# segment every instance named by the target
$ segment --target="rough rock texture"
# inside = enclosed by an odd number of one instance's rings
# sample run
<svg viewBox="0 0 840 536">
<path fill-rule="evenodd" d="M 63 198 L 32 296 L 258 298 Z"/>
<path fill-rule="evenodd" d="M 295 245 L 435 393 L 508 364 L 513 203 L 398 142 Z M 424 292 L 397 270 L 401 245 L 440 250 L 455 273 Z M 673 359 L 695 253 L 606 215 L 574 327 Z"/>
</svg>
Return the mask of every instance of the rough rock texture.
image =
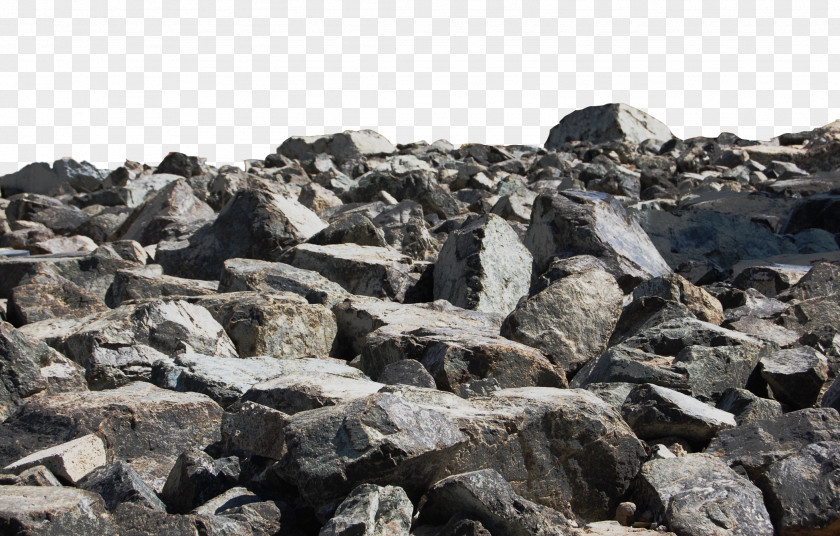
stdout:
<svg viewBox="0 0 840 536">
<path fill-rule="evenodd" d="M 113 512 L 120 504 L 127 503 L 136 504 L 157 511 L 164 512 L 166 508 L 164 504 L 157 495 L 125 461 L 115 461 L 115 462 L 96 468 L 77 483 L 78 488 L 99 493 L 102 497 L 108 510 Z"/>
<path fill-rule="evenodd" d="M 761 377 L 766 381 L 772 392 L 775 399 L 795 409 L 801 409 L 815 405 L 828 378 L 828 366 L 826 357 L 815 349 L 807 347 L 799 347 L 779 351 L 762 358 L 760 362 Z"/>
<path fill-rule="evenodd" d="M 95 469 L 106 463 L 106 452 L 105 445 L 100 437 L 94 434 L 90 434 L 62 444 L 39 451 L 29 455 L 6 466 L 3 470 L 18 473 L 29 468 L 42 465 L 51 471 L 54 475 L 71 484 L 75 484 Z"/>
<path fill-rule="evenodd" d="M 449 235 L 440 252 L 434 268 L 434 298 L 446 300 L 458 307 L 480 311 L 507 314 L 513 310 L 520 298 L 527 294 L 531 278 L 531 254 L 522 244 L 514 231 L 501 217 L 491 214 L 487 214 L 468 223 Z"/>
<path fill-rule="evenodd" d="M 113 519 L 108 515 L 101 497 L 93 492 L 66 487 L 14 486 L 0 486 L 0 531 L 7 534 L 85 534 L 118 535 Z"/>
<path fill-rule="evenodd" d="M 403 490 L 399 487 L 389 486 L 384 487 L 371 484 L 363 484 L 354 489 L 338 507 L 335 514 L 321 529 L 318 536 L 348 536 L 352 535 L 369 536 L 407 536 L 411 527 L 413 505 Z"/>
<path fill-rule="evenodd" d="M 671 139 L 673 135 L 666 125 L 644 112 L 625 104 L 614 103 L 600 106 L 592 106 L 575 111 L 564 117 L 559 124 L 552 128 L 545 144 L 546 149 L 556 148 L 570 141 L 584 140 L 596 143 L 615 140 L 628 141 L 639 144 L 650 138 L 660 144 Z"/>
</svg>

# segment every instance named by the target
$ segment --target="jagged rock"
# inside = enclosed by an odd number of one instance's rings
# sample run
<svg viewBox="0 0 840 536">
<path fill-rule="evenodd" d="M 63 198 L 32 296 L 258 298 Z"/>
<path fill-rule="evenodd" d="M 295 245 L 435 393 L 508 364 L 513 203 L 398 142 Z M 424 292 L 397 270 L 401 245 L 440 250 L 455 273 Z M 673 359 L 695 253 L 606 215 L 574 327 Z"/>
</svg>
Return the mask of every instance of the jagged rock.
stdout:
<svg viewBox="0 0 840 536">
<path fill-rule="evenodd" d="M 759 365 L 761 376 L 767 383 L 771 389 L 775 399 L 795 409 L 801 409 L 812 406 L 818 401 L 823 388 L 828 378 L 828 366 L 826 356 L 810 347 L 798 347 L 778 351 L 762 358 Z"/>
<path fill-rule="evenodd" d="M 396 153 L 397 149 L 383 135 L 371 130 L 364 130 L 354 131 L 348 130 L 343 132 L 330 135 L 312 136 L 297 136 L 288 138 L 277 148 L 277 153 L 290 158 L 301 160 L 313 158 L 320 153 L 327 153 L 339 161 L 352 160 L 365 156 Z"/>
<path fill-rule="evenodd" d="M 100 171 L 87 161 L 77 162 L 71 158 L 63 158 L 53 162 L 53 170 L 61 182 L 65 181 L 78 192 L 92 192 L 102 187 L 102 182 L 107 175 L 107 171 Z"/>
<path fill-rule="evenodd" d="M 338 507 L 335 514 L 320 530 L 319 536 L 408 536 L 412 523 L 413 505 L 403 489 L 393 486 L 379 486 L 372 484 L 362 484 L 354 489 Z"/>
<path fill-rule="evenodd" d="M 719 401 L 716 407 L 722 410 L 733 414 L 738 425 L 739 426 L 756 422 L 762 420 L 777 417 L 782 415 L 782 408 L 780 403 L 776 401 L 759 397 L 745 389 L 730 388 L 723 392 Z"/>
<path fill-rule="evenodd" d="M 826 354 L 829 359 L 829 371 L 832 376 L 836 375 L 840 369 L 840 363 L 837 358 L 837 352 L 833 347 L 840 331 L 840 294 L 833 294 L 828 296 L 813 298 L 792 304 L 775 320 L 781 325 L 800 334 L 800 341 L 814 347 Z"/>
<path fill-rule="evenodd" d="M 486 214 L 468 223 L 449 235 L 441 250 L 434 268 L 434 299 L 445 299 L 456 306 L 486 312 L 508 314 L 515 308 L 519 299 L 527 294 L 530 283 L 532 258 L 527 248 L 523 246 L 516 234 L 502 218 L 493 214 Z"/>
<path fill-rule="evenodd" d="M 239 477 L 239 461 L 235 458 L 224 458 L 215 460 L 207 454 L 199 450 L 186 450 L 177 459 L 168 477 L 161 493 L 161 497 L 172 513 L 184 513 L 229 489 L 235 485 Z"/>
<path fill-rule="evenodd" d="M 519 222 L 525 224 L 530 222 L 533 204 L 537 194 L 527 189 L 521 188 L 510 194 L 500 197 L 491 210 L 491 212 L 500 216 L 506 220 Z"/>
<path fill-rule="evenodd" d="M 410 287 L 416 282 L 421 265 L 390 248 L 385 248 L 352 244 L 334 244 L 323 246 L 308 244 L 301 244 L 288 251 L 281 260 L 296 267 L 317 272 L 339 285 L 352 294 L 393 299 L 401 302 Z"/>
<path fill-rule="evenodd" d="M 306 243 L 321 245 L 351 243 L 361 245 L 379 247 L 387 247 L 388 245 L 382 233 L 367 216 L 359 213 L 351 213 L 330 222 L 328 226 L 309 238 Z"/>
<path fill-rule="evenodd" d="M 78 488 L 99 493 L 102 497 L 108 510 L 113 511 L 122 503 L 132 503 L 156 511 L 165 512 L 166 508 L 164 504 L 157 495 L 128 464 L 120 460 L 113 462 L 94 469 L 77 483 Z"/>
<path fill-rule="evenodd" d="M 384 367 L 377 378 L 379 382 L 388 385 L 410 385 L 425 388 L 437 388 L 433 377 L 426 369 L 422 363 L 413 359 L 408 358 L 403 360 L 394 362 L 389 364 Z"/>
<path fill-rule="evenodd" d="M 714 408 L 689 396 L 670 389 L 651 384 L 642 384 L 635 387 L 628 395 L 621 408 L 622 417 L 640 438 L 647 440 L 673 436 L 679 437 L 691 442 L 701 443 L 709 440 L 720 431 L 737 426 L 734 415 Z"/>
<path fill-rule="evenodd" d="M 673 135 L 666 125 L 644 112 L 625 104 L 612 103 L 599 106 L 590 106 L 573 112 L 565 116 L 558 125 L 552 128 L 545 144 L 546 149 L 558 148 L 571 141 L 588 141 L 595 143 L 617 140 L 639 144 L 648 139 L 653 139 L 660 144 L 672 139 Z"/>
<path fill-rule="evenodd" d="M 135 240 L 144 246 L 158 242 L 166 237 L 164 230 L 168 225 L 180 220 L 190 220 L 210 218 L 214 216 L 213 209 L 195 196 L 192 189 L 183 178 L 170 183 L 139 207 L 133 213 L 123 224 L 117 233 L 121 239 Z"/>
<path fill-rule="evenodd" d="M 809 444 L 821 441 L 840 441 L 840 416 L 835 409 L 828 408 L 796 410 L 777 417 L 756 422 L 720 432 L 709 445 L 706 452 L 720 458 L 734 468 L 742 467 L 753 482 L 758 480 L 770 465 L 797 452 Z"/>
<path fill-rule="evenodd" d="M 149 346 L 168 355 L 189 351 L 225 357 L 237 357 L 236 349 L 221 325 L 217 323 L 206 309 L 180 300 L 168 301 L 160 300 L 133 305 L 124 305 L 86 324 L 67 338 L 64 345 L 68 357 L 79 363 L 87 362 L 97 347 L 105 347 L 116 350 L 120 347 L 141 344 Z"/>
<path fill-rule="evenodd" d="M 622 405 L 631 391 L 636 387 L 636 383 L 617 382 L 591 383 L 585 386 L 586 390 L 591 392 L 608 404 L 620 411 Z"/>
<path fill-rule="evenodd" d="M 206 159 L 194 156 L 188 156 L 179 152 L 170 152 L 158 165 L 155 171 L 156 174 L 173 174 L 188 178 L 205 173 L 207 170 L 204 163 Z"/>
<path fill-rule="evenodd" d="M 113 282 L 106 295 L 106 302 L 109 307 L 116 308 L 126 301 L 131 300 L 142 300 L 175 296 L 195 296 L 215 294 L 218 286 L 215 281 L 205 281 L 174 277 L 163 274 L 163 269 L 158 265 L 151 264 L 137 267 L 126 270 L 119 270 L 115 273 Z"/>
<path fill-rule="evenodd" d="M 331 307 L 350 295 L 342 287 L 314 271 L 301 269 L 284 263 L 262 261 L 250 259 L 228 259 L 224 264 L 218 289 L 220 293 L 252 290 L 264 292 L 292 292 L 303 296 L 309 303 L 325 305 Z"/>
<path fill-rule="evenodd" d="M 0 189 L 2 189 L 2 195 L 7 198 L 11 195 L 24 192 L 48 195 L 52 194 L 58 191 L 64 181 L 53 171 L 47 163 L 39 162 L 41 163 L 32 163 L 25 166 L 18 171 L 0 177 Z"/>
<path fill-rule="evenodd" d="M 781 348 L 792 347 L 798 342 L 800 335 L 794 331 L 778 325 L 769 320 L 748 315 L 745 315 L 733 321 L 725 323 L 725 327 L 777 345 Z"/>
<path fill-rule="evenodd" d="M 239 524 L 239 530 L 250 530 L 254 536 L 269 536 L 286 532 L 297 533 L 287 518 L 288 512 L 284 512 L 281 507 L 285 506 L 282 502 L 263 499 L 254 493 L 243 487 L 234 487 L 194 509 L 191 513 L 205 519 L 210 518 L 217 520 L 221 518 L 233 521 Z"/>
<path fill-rule="evenodd" d="M 9 304 L 9 318 L 18 325 L 22 325 L 47 319 L 72 315 L 78 317 L 108 310 L 106 304 L 97 296 L 80 288 L 70 281 L 66 279 L 62 282 L 42 284 L 31 283 L 17 286 L 12 289 Z"/>
<path fill-rule="evenodd" d="M 815 265 L 795 284 L 791 288 L 779 294 L 778 298 L 787 300 L 791 299 L 806 300 L 813 298 L 829 296 L 835 294 L 840 293 L 840 267 L 833 264 L 821 262 Z"/>
<path fill-rule="evenodd" d="M 640 226 L 628 216 L 625 210 L 615 199 L 600 193 L 569 191 L 564 191 L 552 196 L 539 195 L 535 201 L 530 225 L 523 242 L 533 255 L 536 269 L 542 271 L 546 269 L 552 257 L 582 254 L 588 254 L 601 258 L 626 292 L 642 281 L 671 272 L 669 267 Z"/>
<path fill-rule="evenodd" d="M 115 459 L 127 460 L 132 466 L 153 488 L 157 489 L 156 481 L 165 478 L 176 456 L 186 448 L 202 448 L 218 440 L 222 409 L 208 397 L 195 393 L 178 393 L 161 389 L 144 382 L 136 382 L 113 390 L 85 392 L 61 393 L 33 399 L 0 425 L 0 464 L 5 465 L 31 453 L 51 447 L 91 433 L 98 433 L 103 437 Z"/>
<path fill-rule="evenodd" d="M 285 292 L 235 292 L 210 295 L 194 300 L 197 304 L 207 309 L 223 327 L 233 342 L 240 357 L 264 355 L 281 358 L 313 356 L 322 357 L 331 354 L 337 331 L 334 314 L 322 305 L 308 303 L 301 295 Z"/>
<path fill-rule="evenodd" d="M 840 379 L 835 378 L 835 379 L 829 388 L 825 392 L 821 400 L 821 407 L 830 407 L 835 409 L 840 413 Z"/>
<path fill-rule="evenodd" d="M 588 271 L 572 274 L 553 283 L 543 290 L 517 305 L 502 324 L 501 334 L 505 337 L 538 349 L 544 353 L 570 376 L 591 359 L 601 355 L 604 351 L 621 312 L 623 295 L 613 276 L 604 271 L 593 269 Z"/>
<path fill-rule="evenodd" d="M 840 198 L 834 190 L 834 193 L 815 195 L 801 201 L 794 209 L 782 230 L 783 233 L 794 234 L 804 230 L 814 228 L 823 229 L 831 233 L 840 233 L 840 224 L 836 215 L 840 206 Z"/>
<path fill-rule="evenodd" d="M 284 249 L 302 242 L 324 228 L 326 224 L 311 211 L 296 201 L 264 189 L 247 189 L 239 191 L 223 209 L 213 223 L 200 229 L 186 241 L 169 241 L 158 244 L 156 261 L 164 267 L 165 272 L 172 275 L 210 280 L 218 278 L 225 259 L 249 257 L 267 260 L 278 260 Z"/>
<path fill-rule="evenodd" d="M 0 529 L 9 534 L 93 534 L 109 536 L 118 534 L 116 526 L 106 510 L 102 498 L 96 493 L 69 487 L 14 486 L 0 486 Z"/>
<path fill-rule="evenodd" d="M 134 381 L 150 381 L 153 366 L 159 361 L 165 361 L 169 359 L 167 355 L 145 345 L 131 345 L 113 349 L 101 346 L 93 348 L 79 363 L 85 370 L 85 378 L 90 388 L 95 390 L 110 389 L 124 385 Z"/>
<path fill-rule="evenodd" d="M 289 416 L 282 412 L 254 402 L 245 401 L 230 408 L 223 414 L 221 429 L 223 438 L 238 447 L 265 457 L 276 460 L 281 460 L 286 451 L 285 446 L 284 429 L 288 422 Z"/>
<path fill-rule="evenodd" d="M 577 534 L 572 525 L 561 513 L 528 500 L 514 492 L 510 484 L 493 468 L 466 473 L 450 476 L 436 483 L 427 493 L 419 513 L 418 522 L 443 525 L 454 516 L 460 515 L 477 520 L 493 534 L 504 534 L 514 536 L 530 536 L 566 535 Z"/>
<path fill-rule="evenodd" d="M 319 213 L 331 207 L 341 206 L 343 204 L 339 197 L 330 190 L 316 183 L 312 183 L 304 185 L 298 198 L 299 202 L 314 212 Z"/>
<path fill-rule="evenodd" d="M 71 484 L 75 485 L 90 472 L 106 463 L 106 450 L 105 445 L 100 437 L 94 434 L 90 434 L 31 454 L 4 467 L 4 471 L 19 473 L 26 469 L 37 466 L 45 466 L 56 476 Z"/>
<path fill-rule="evenodd" d="M 382 191 L 386 192 L 398 201 L 412 200 L 420 204 L 426 214 L 435 214 L 444 219 L 458 215 L 461 211 L 459 203 L 450 193 L 439 185 L 436 177 L 436 173 L 431 171 L 417 170 L 400 175 L 389 172 L 375 170 L 367 173 L 360 177 L 355 187 L 348 192 L 347 196 L 351 202 L 367 202 L 376 197 L 378 193 Z"/>
<path fill-rule="evenodd" d="M 193 516 L 169 514 L 134 504 L 129 502 L 121 504 L 112 512 L 112 516 L 119 528 L 119 536 L 146 536 L 150 534 L 199 536 L 199 526 L 203 531 L 206 527 L 202 521 Z"/>
<path fill-rule="evenodd" d="M 703 454 L 691 454 L 680 458 L 651 460 L 643 465 L 640 475 L 640 483 L 637 502 L 652 510 L 654 516 L 681 536 L 730 535 L 752 536 L 757 535 L 773 536 L 774 532 L 768 513 L 763 503 L 761 491 L 746 479 L 740 476 L 723 462 L 711 456 Z"/>
<path fill-rule="evenodd" d="M 815 535 L 836 533 L 840 528 L 840 510 L 836 507 L 840 501 L 840 441 L 823 441 L 811 444 L 771 465 L 757 483 L 764 493 L 764 500 L 778 534 L 783 535 Z"/>
<path fill-rule="evenodd" d="M 803 266 L 774 264 L 767 266 L 763 265 L 749 266 L 733 275 L 733 285 L 742 289 L 752 288 L 760 292 L 767 297 L 773 298 L 796 283 L 809 271 L 810 267 Z"/>
<path fill-rule="evenodd" d="M 92 252 L 97 249 L 97 244 L 87 236 L 74 235 L 67 237 L 62 236 L 34 242 L 28 248 L 31 254 L 36 255 L 43 255 Z"/>
</svg>

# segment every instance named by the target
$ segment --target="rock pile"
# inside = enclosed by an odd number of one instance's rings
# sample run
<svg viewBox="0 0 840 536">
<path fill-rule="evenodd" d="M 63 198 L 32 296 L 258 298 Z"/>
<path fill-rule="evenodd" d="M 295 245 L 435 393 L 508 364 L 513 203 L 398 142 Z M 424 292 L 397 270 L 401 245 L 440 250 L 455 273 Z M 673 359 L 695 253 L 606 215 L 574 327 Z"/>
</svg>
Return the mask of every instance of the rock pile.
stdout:
<svg viewBox="0 0 840 536">
<path fill-rule="evenodd" d="M 133 162 L 109 171 L 69 159 L 29 165 L 0 179 L 0 534 L 472 535 L 643 534 L 711 535 L 840 534 L 840 123 L 759 143 L 725 133 L 715 138 L 678 139 L 659 121 L 623 104 L 575 111 L 553 129 L 544 147 L 419 142 L 396 146 L 372 130 L 288 139 L 267 158 L 216 169 L 197 157 L 172 152 L 157 167 Z"/>
</svg>

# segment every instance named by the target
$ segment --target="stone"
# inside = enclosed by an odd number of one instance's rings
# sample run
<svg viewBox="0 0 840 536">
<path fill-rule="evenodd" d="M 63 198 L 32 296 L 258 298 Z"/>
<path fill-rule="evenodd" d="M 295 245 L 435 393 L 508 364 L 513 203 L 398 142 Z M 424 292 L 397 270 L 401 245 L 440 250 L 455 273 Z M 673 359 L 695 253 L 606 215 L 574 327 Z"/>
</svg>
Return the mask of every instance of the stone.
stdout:
<svg viewBox="0 0 840 536">
<path fill-rule="evenodd" d="M 130 300 L 144 300 L 176 296 L 181 297 L 215 294 L 218 286 L 217 282 L 196 280 L 164 275 L 162 269 L 159 265 L 152 264 L 135 267 L 127 270 L 119 270 L 115 273 L 113 281 L 106 295 L 106 302 L 110 308 L 115 308 Z"/>
<path fill-rule="evenodd" d="M 696 443 L 702 443 L 709 440 L 719 432 L 736 426 L 734 415 L 720 410 L 674 390 L 651 384 L 642 384 L 635 387 L 628 395 L 621 408 L 622 416 L 639 438 L 647 440 L 674 436 Z"/>
<path fill-rule="evenodd" d="M 120 536 L 146 536 L 150 534 L 199 536 L 199 529 L 206 531 L 206 523 L 194 516 L 171 514 L 154 510 L 128 502 L 120 505 L 112 512 L 112 517 L 118 525 Z"/>
<path fill-rule="evenodd" d="M 126 462 L 118 460 L 108 464 L 100 466 L 89 473 L 77 483 L 77 487 L 89 491 L 95 492 L 102 496 L 107 509 L 112 512 L 122 503 L 132 503 L 155 511 L 166 512 L 166 507 L 157 495 Z"/>
<path fill-rule="evenodd" d="M 637 502 L 643 508 L 651 509 L 655 519 L 661 521 L 678 534 L 689 536 L 714 535 L 760 535 L 771 536 L 775 533 L 763 501 L 761 491 L 746 479 L 740 476 L 720 460 L 705 454 L 689 454 L 680 458 L 651 460 L 642 466 Z"/>
<path fill-rule="evenodd" d="M 519 222 L 525 224 L 530 222 L 533 204 L 537 194 L 527 189 L 521 188 L 510 194 L 502 196 L 491 209 L 491 212 L 500 216 L 506 220 Z"/>
<path fill-rule="evenodd" d="M 317 153 L 327 153 L 338 161 L 352 160 L 365 156 L 396 153 L 396 149 L 383 135 L 371 130 L 352 131 L 348 130 L 341 133 L 319 136 L 302 136 L 290 137 L 279 146 L 276 152 L 290 158 L 301 160 L 314 157 Z"/>
<path fill-rule="evenodd" d="M 40 223 L 56 233 L 62 235 L 71 235 L 89 216 L 75 206 L 67 205 L 55 198 L 37 194 L 18 194 L 11 197 L 5 211 L 6 217 L 11 225 L 21 221 Z"/>
<path fill-rule="evenodd" d="M 53 170 L 58 177 L 59 181 L 66 182 L 74 189 L 79 192 L 91 192 L 102 188 L 102 183 L 108 173 L 104 171 L 99 170 L 87 161 L 77 162 L 71 158 L 63 158 L 53 162 Z"/>
<path fill-rule="evenodd" d="M 282 501 L 267 500 L 243 487 L 234 487 L 215 497 L 190 512 L 201 519 L 212 519 L 217 522 L 221 519 L 235 522 L 239 531 L 250 530 L 253 535 L 267 536 L 284 532 L 301 533 L 300 529 L 296 530 L 295 524 L 288 514 L 292 514 Z"/>
<path fill-rule="evenodd" d="M 730 388 L 723 392 L 721 397 L 717 404 L 717 408 L 733 414 L 738 426 L 776 417 L 781 416 L 783 412 L 780 403 L 774 400 L 759 397 L 746 389 Z"/>
<path fill-rule="evenodd" d="M 309 238 L 306 243 L 321 245 L 349 243 L 378 247 L 387 247 L 388 245 L 383 234 L 366 215 L 358 213 L 351 213 L 330 222 L 328 226 Z"/>
<path fill-rule="evenodd" d="M 282 412 L 252 401 L 244 401 L 230 408 L 223 414 L 221 429 L 223 438 L 237 447 L 274 460 L 280 460 L 286 452 L 285 444 L 284 429 L 288 422 L 289 416 Z"/>
<path fill-rule="evenodd" d="M 629 217 L 625 210 L 615 199 L 600 193 L 572 191 L 563 191 L 553 196 L 540 195 L 535 199 L 530 226 L 523 241 L 534 257 L 535 268 L 540 271 L 546 269 L 552 257 L 588 254 L 603 260 L 624 291 L 628 291 L 643 281 L 672 271 L 638 223 Z"/>
<path fill-rule="evenodd" d="M 832 534 L 840 530 L 840 513 L 837 507 L 840 496 L 840 441 L 822 441 L 813 443 L 771 465 L 757 483 L 764 493 L 765 503 L 779 535 L 798 534 Z"/>
<path fill-rule="evenodd" d="M 36 241 L 29 246 L 30 253 L 34 255 L 42 255 L 91 252 L 97 249 L 97 244 L 90 238 L 86 236 L 76 235 L 66 237 L 56 237 L 45 240 Z"/>
<path fill-rule="evenodd" d="M 352 244 L 334 244 L 323 246 L 308 244 L 301 244 L 288 251 L 281 260 L 298 268 L 314 271 L 339 285 L 352 294 L 392 299 L 401 302 L 410 287 L 415 283 L 420 266 L 411 259 L 390 248 L 385 248 Z"/>
<path fill-rule="evenodd" d="M 759 265 L 749 266 L 734 274 L 733 285 L 741 289 L 752 288 L 757 290 L 767 297 L 773 298 L 796 283 L 811 269 L 807 266 L 785 265 L 774 264 L 769 266 Z"/>
<path fill-rule="evenodd" d="M 799 347 L 780 350 L 762 358 L 759 367 L 762 379 L 767 382 L 776 400 L 794 409 L 801 409 L 814 406 L 818 402 L 824 386 L 828 378 L 828 366 L 826 357 L 820 352 L 811 347 Z"/>
<path fill-rule="evenodd" d="M 800 201 L 791 213 L 781 232 L 788 234 L 794 234 L 807 229 L 819 228 L 835 234 L 840 232 L 840 224 L 836 216 L 840 202 L 840 197 L 836 193 L 814 195 Z"/>
<path fill-rule="evenodd" d="M 372 484 L 362 484 L 354 489 L 341 503 L 336 510 L 335 515 L 320 529 L 319 536 L 408 536 L 412 523 L 413 505 L 403 490 L 395 486 L 379 486 Z"/>
<path fill-rule="evenodd" d="M 581 140 L 596 143 L 618 140 L 639 144 L 648 139 L 653 139 L 660 144 L 672 139 L 673 135 L 666 125 L 644 112 L 625 104 L 614 103 L 598 106 L 590 106 L 573 112 L 565 116 L 558 125 L 552 128 L 545 144 L 545 149 L 556 149 L 568 142 Z"/>
<path fill-rule="evenodd" d="M 387 365 L 383 368 L 378 377 L 378 382 L 388 385 L 410 385 L 425 388 L 437 388 L 433 377 L 426 369 L 422 363 L 413 359 L 405 359 L 403 360 L 394 362 Z"/>
<path fill-rule="evenodd" d="M 516 493 L 511 486 L 496 470 L 485 469 L 447 477 L 434 484 L 426 494 L 418 518 L 419 522 L 443 525 L 454 516 L 461 515 L 477 520 L 493 534 L 504 534 L 514 536 L 541 535 L 539 536 L 577 534 L 572 524 L 561 513 L 528 500 Z"/>
<path fill-rule="evenodd" d="M 830 407 L 835 409 L 840 413 L 840 381 L 836 378 L 822 396 L 821 403 L 821 407 Z"/>
<path fill-rule="evenodd" d="M 264 292 L 292 292 L 303 296 L 309 303 L 325 305 L 331 307 L 350 295 L 343 288 L 315 271 L 298 268 L 284 263 L 263 261 L 251 259 L 228 259 L 224 264 L 218 289 L 220 293 L 254 290 Z"/>
<path fill-rule="evenodd" d="M 68 487 L 12 486 L 0 486 L 0 529 L 9 534 L 94 534 L 106 536 L 115 536 L 118 532 L 112 518 L 108 515 L 101 497 L 95 493 Z"/>
<path fill-rule="evenodd" d="M 199 450 L 186 450 L 177 459 L 168 477 L 161 493 L 161 498 L 166 504 L 170 513 L 186 513 L 199 505 L 229 489 L 235 485 L 239 476 L 239 464 L 236 458 L 215 460 L 207 454 Z"/>
<path fill-rule="evenodd" d="M 840 293 L 840 266 L 828 263 L 820 262 L 815 265 L 790 288 L 780 293 L 779 299 L 790 300 L 788 299 L 806 300 L 819 297 L 825 297 Z"/>
<path fill-rule="evenodd" d="M 57 191 L 61 186 L 64 181 L 53 171 L 47 163 L 39 162 L 41 163 L 32 163 L 25 166 L 18 171 L 0 177 L 0 189 L 2 189 L 2 195 L 7 198 L 11 195 L 19 193 L 31 193 L 49 195 Z"/>
<path fill-rule="evenodd" d="M 12 289 L 9 304 L 9 318 L 18 325 L 22 325 L 47 319 L 68 316 L 75 316 L 80 317 L 109 310 L 107 305 L 97 296 L 85 290 L 68 280 L 62 278 L 62 282 L 40 284 L 34 283 L 19 285 Z"/>
<path fill-rule="evenodd" d="M 188 178 L 205 173 L 207 170 L 205 164 L 206 159 L 194 156 L 188 156 L 179 152 L 170 152 L 158 165 L 154 172 L 157 174 L 173 174 Z"/>
<path fill-rule="evenodd" d="M 105 464 L 107 455 L 105 445 L 100 437 L 94 434 L 90 434 L 31 454 L 6 466 L 3 470 L 19 473 L 26 469 L 37 466 L 42 465 L 49 469 L 53 474 L 67 482 L 74 485 L 95 469 Z"/>
<path fill-rule="evenodd" d="M 442 219 L 453 217 L 461 213 L 461 206 L 448 190 L 443 188 L 438 182 L 436 173 L 431 171 L 416 170 L 400 175 L 385 171 L 373 170 L 361 176 L 356 184 L 346 195 L 347 199 L 354 202 L 368 202 L 378 196 L 379 192 L 383 191 L 398 201 L 412 200 L 420 204 L 425 214 L 435 214 Z"/>
<path fill-rule="evenodd" d="M 455 306 L 485 312 L 492 312 L 506 315 L 514 309 L 519 299 L 527 294 L 530 285 L 532 257 L 527 248 L 523 246 L 515 232 L 500 216 L 486 214 L 467 223 L 448 237 L 441 250 L 434 267 L 434 298 L 447 300 Z"/>
<path fill-rule="evenodd" d="M 319 213 L 331 207 L 337 207 L 343 204 L 340 198 L 330 190 L 316 183 L 312 183 L 304 185 L 298 198 L 299 202 L 314 212 Z"/>
<path fill-rule="evenodd" d="M 501 334 L 505 337 L 538 349 L 545 354 L 570 377 L 587 362 L 603 354 L 621 312 L 623 295 L 613 276 L 605 271 L 593 269 L 588 271 L 570 275 L 551 284 L 545 289 L 520 303 L 505 319 L 501 328 Z"/>
<path fill-rule="evenodd" d="M 90 353 L 86 354 L 79 363 L 84 369 L 87 382 L 89 387 L 94 390 L 111 389 L 136 381 L 150 381 L 153 367 L 157 362 L 169 360 L 168 356 L 146 345 L 131 345 L 113 349 L 103 346 L 94 347 Z"/>
</svg>

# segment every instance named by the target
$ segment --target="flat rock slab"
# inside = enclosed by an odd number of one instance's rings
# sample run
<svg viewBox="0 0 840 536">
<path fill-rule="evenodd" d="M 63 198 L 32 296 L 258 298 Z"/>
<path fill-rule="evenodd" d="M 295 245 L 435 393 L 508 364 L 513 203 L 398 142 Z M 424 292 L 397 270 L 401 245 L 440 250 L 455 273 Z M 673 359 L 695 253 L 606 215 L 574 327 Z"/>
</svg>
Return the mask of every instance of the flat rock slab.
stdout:
<svg viewBox="0 0 840 536">
<path fill-rule="evenodd" d="M 6 466 L 3 470 L 18 473 L 35 466 L 42 465 L 49 469 L 53 474 L 71 484 L 75 484 L 95 469 L 107 463 L 107 455 L 105 445 L 100 437 L 94 434 L 90 434 L 62 444 L 36 452 Z"/>
<path fill-rule="evenodd" d="M 102 499 L 97 493 L 68 487 L 12 486 L 0 486 L 0 528 L 11 534 L 82 534 L 115 535 L 119 532 L 108 514 Z"/>
</svg>

